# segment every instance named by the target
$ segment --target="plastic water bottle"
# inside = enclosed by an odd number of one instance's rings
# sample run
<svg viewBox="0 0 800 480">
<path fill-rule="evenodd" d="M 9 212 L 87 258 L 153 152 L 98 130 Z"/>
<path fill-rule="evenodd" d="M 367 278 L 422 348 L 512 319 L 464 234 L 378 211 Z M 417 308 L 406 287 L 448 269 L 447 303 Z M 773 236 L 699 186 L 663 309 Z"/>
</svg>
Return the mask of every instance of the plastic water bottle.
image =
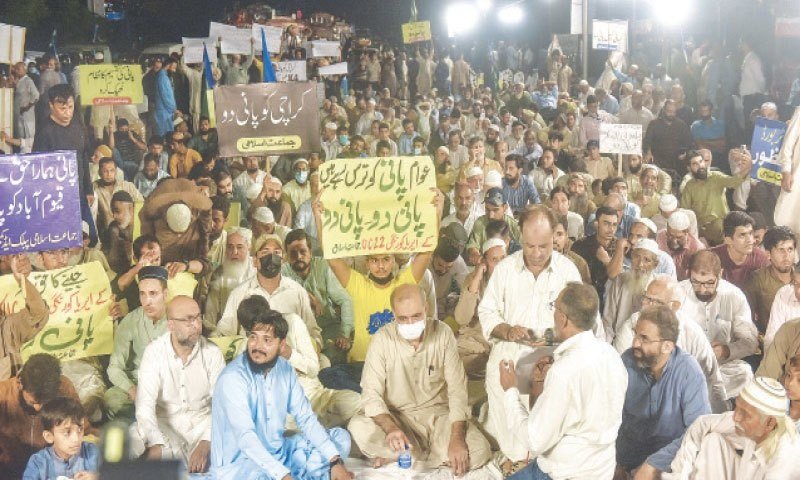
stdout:
<svg viewBox="0 0 800 480">
<path fill-rule="evenodd" d="M 398 467 L 402 469 L 410 469 L 412 465 L 412 457 L 407 445 L 405 449 L 398 457 Z"/>
</svg>

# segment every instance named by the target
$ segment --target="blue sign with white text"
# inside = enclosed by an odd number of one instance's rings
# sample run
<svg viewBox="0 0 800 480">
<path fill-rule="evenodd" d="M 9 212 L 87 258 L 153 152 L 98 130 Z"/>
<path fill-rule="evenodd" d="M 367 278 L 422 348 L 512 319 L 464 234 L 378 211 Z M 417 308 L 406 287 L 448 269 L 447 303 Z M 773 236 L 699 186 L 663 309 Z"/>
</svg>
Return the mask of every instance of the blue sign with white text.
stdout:
<svg viewBox="0 0 800 480">
<path fill-rule="evenodd" d="M 753 165 L 751 171 L 751 177 L 757 180 L 779 185 L 781 184 L 781 167 L 777 162 L 777 158 L 788 126 L 783 122 L 767 119 L 762 117 L 758 117 L 755 123 L 755 127 L 751 144 L 751 152 L 753 160 Z"/>
</svg>

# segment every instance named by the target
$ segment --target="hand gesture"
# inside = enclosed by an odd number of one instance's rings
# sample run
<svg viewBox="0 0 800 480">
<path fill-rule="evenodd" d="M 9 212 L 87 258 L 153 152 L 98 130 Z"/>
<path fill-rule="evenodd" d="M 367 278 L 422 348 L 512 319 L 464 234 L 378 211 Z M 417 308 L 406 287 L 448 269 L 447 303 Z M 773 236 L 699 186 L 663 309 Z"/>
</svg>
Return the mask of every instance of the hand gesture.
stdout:
<svg viewBox="0 0 800 480">
<path fill-rule="evenodd" d="M 533 370 L 532 375 L 532 381 L 542 383 L 545 379 L 554 360 L 552 356 L 545 356 L 538 360 Z"/>
<path fill-rule="evenodd" d="M 20 265 L 19 255 L 11 255 L 10 265 L 11 271 L 15 280 L 21 285 L 22 285 L 27 276 L 30 272 L 30 268 L 26 269 Z"/>
<path fill-rule="evenodd" d="M 504 391 L 517 386 L 517 379 L 514 362 L 511 360 L 504 360 L 499 363 L 500 378 L 500 382 L 502 387 Z"/>
<path fill-rule="evenodd" d="M 410 442 L 405 434 L 398 428 L 395 429 L 386 434 L 386 445 L 394 452 L 400 452 L 406 449 L 410 444 Z"/>
<path fill-rule="evenodd" d="M 525 327 L 519 326 L 512 326 L 506 333 L 506 341 L 516 342 L 522 340 L 527 340 L 531 339 L 530 332 Z"/>
</svg>

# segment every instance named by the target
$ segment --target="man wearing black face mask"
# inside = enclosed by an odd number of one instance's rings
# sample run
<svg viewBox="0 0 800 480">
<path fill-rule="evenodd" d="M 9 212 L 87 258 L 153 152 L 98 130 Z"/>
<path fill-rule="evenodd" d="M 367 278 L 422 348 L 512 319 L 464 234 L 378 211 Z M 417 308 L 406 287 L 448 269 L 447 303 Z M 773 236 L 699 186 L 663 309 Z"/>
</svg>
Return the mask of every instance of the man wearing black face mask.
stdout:
<svg viewBox="0 0 800 480">
<path fill-rule="evenodd" d="M 251 250 L 255 267 L 257 271 L 255 277 L 236 288 L 230 293 L 223 314 L 211 336 L 229 336 L 243 333 L 244 331 L 238 322 L 236 312 L 239 305 L 244 299 L 253 295 L 258 295 L 267 299 L 272 309 L 285 314 L 295 313 L 303 320 L 318 351 L 322 349 L 323 344 L 321 332 L 311 307 L 309 296 L 304 287 L 290 278 L 281 275 L 283 252 L 283 244 L 279 237 L 272 235 L 263 235 L 254 240 Z"/>
</svg>

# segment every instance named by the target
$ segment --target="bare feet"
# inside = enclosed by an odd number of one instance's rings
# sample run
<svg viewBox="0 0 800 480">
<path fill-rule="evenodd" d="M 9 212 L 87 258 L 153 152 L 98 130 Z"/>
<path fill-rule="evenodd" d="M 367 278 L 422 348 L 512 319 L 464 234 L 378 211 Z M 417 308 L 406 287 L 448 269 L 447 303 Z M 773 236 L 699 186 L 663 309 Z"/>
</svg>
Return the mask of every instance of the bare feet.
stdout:
<svg viewBox="0 0 800 480">
<path fill-rule="evenodd" d="M 373 468 L 377 469 L 394 461 L 391 459 L 376 457 L 373 461 Z"/>
</svg>

